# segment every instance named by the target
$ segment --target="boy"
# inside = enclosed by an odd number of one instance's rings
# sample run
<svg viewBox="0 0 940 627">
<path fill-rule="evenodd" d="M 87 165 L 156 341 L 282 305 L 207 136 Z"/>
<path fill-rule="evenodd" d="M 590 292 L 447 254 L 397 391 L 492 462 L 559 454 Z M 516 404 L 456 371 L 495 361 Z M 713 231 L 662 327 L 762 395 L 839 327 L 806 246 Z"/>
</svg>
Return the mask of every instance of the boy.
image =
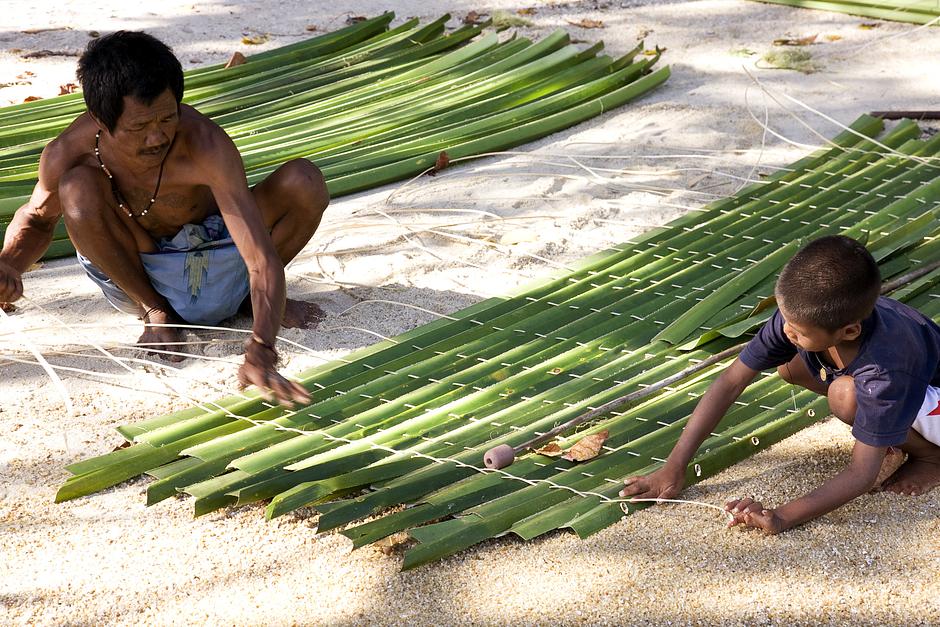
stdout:
<svg viewBox="0 0 940 627">
<path fill-rule="evenodd" d="M 725 508 L 734 515 L 729 525 L 741 524 L 775 534 L 825 514 L 872 489 L 891 446 L 907 454 L 907 461 L 883 483 L 884 489 L 907 495 L 924 494 L 940 482 L 940 327 L 917 311 L 892 299 L 879 297 L 881 282 L 877 263 L 862 245 L 846 236 L 827 236 L 809 243 L 784 266 L 775 288 L 778 310 L 731 365 L 713 383 L 697 405 L 680 438 L 663 467 L 649 475 L 628 478 L 620 495 L 641 498 L 671 498 L 683 489 L 686 468 L 698 448 L 760 370 L 775 367 L 784 380 L 827 396 L 831 412 L 849 425 L 856 440 L 848 467 L 812 492 L 773 510 L 749 498 L 730 501 Z"/>
</svg>

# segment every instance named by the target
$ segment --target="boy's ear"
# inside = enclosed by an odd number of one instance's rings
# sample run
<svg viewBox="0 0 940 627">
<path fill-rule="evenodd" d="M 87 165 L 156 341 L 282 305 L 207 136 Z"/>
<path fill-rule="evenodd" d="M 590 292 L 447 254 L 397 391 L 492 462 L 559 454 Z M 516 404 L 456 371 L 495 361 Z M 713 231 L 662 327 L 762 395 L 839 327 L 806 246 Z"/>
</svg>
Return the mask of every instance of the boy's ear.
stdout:
<svg viewBox="0 0 940 627">
<path fill-rule="evenodd" d="M 841 332 L 843 340 L 850 341 L 857 339 L 861 334 L 862 330 L 862 326 L 861 322 L 857 322 L 846 325 L 842 328 Z"/>
</svg>

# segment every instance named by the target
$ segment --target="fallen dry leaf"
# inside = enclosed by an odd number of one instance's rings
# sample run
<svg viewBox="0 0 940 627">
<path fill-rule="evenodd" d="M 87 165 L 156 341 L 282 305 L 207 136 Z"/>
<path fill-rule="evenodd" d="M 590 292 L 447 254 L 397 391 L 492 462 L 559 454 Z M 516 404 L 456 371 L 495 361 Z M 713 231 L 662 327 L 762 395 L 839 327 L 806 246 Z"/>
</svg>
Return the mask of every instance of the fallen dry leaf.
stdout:
<svg viewBox="0 0 940 627">
<path fill-rule="evenodd" d="M 12 303 L 4 303 L 0 302 L 0 310 L 6 313 L 11 313 L 16 311 L 16 306 Z"/>
<path fill-rule="evenodd" d="M 64 95 L 74 93 L 78 89 L 78 85 L 74 83 L 68 83 L 59 86 L 60 91 L 58 95 Z"/>
<path fill-rule="evenodd" d="M 10 48 L 8 51 L 12 54 L 17 54 L 23 51 L 22 50 L 21 48 Z"/>
<path fill-rule="evenodd" d="M 773 40 L 773 45 L 778 46 L 803 46 L 812 45 L 816 40 L 818 34 L 813 34 L 813 35 L 800 38 L 782 38 Z"/>
<path fill-rule="evenodd" d="M 865 30 L 869 30 L 877 28 L 878 28 L 882 25 L 879 23 L 863 23 L 859 25 L 859 28 Z"/>
<path fill-rule="evenodd" d="M 75 57 L 80 56 L 80 53 L 75 51 L 49 50 L 44 49 L 22 55 L 22 58 L 26 59 L 43 58 L 57 56 Z"/>
<path fill-rule="evenodd" d="M 225 68 L 229 68 L 238 66 L 246 63 L 246 59 L 244 55 L 236 50 L 232 55 L 224 67 Z"/>
<path fill-rule="evenodd" d="M 533 451 L 538 454 L 550 457 L 560 457 L 564 452 L 562 448 L 555 442 L 552 442 L 540 448 Z"/>
<path fill-rule="evenodd" d="M 71 27 L 47 27 L 43 28 L 36 28 L 24 30 L 20 31 L 25 34 L 37 34 L 47 32 L 51 32 L 65 30 L 71 30 Z"/>
<path fill-rule="evenodd" d="M 347 24 L 353 24 L 365 21 L 367 18 L 364 16 L 349 16 L 346 20 Z"/>
<path fill-rule="evenodd" d="M 318 26 L 314 24 L 310 24 L 306 26 L 305 25 L 305 30 L 309 32 L 314 32 L 319 30 Z"/>
<path fill-rule="evenodd" d="M 567 20 L 569 24 L 582 28 L 589 29 L 598 29 L 605 28 L 605 25 L 603 21 L 590 19 L 585 18 L 578 21 Z"/>
<path fill-rule="evenodd" d="M 404 550 L 410 542 L 410 536 L 405 532 L 400 532 L 391 535 L 376 542 L 375 545 L 384 555 L 391 555 Z"/>
<path fill-rule="evenodd" d="M 473 25 L 477 25 L 482 23 L 486 21 L 487 14 L 483 13 L 478 13 L 475 11 L 469 11 L 463 19 L 463 24 Z"/>
<path fill-rule="evenodd" d="M 112 449 L 112 452 L 127 448 L 131 446 L 132 446 L 133 442 L 125 440 L 124 442 L 117 446 Z"/>
<path fill-rule="evenodd" d="M 26 71 L 21 74 L 16 76 L 17 79 L 26 79 L 30 77 L 34 77 L 35 75 L 36 74 L 30 71 Z"/>
<path fill-rule="evenodd" d="M 43 98 L 36 96 L 29 96 L 22 101 L 25 103 L 41 100 Z"/>
<path fill-rule="evenodd" d="M 826 35 L 826 39 L 831 42 L 839 41 L 840 40 L 844 38 L 840 35 L 834 34 L 829 34 L 831 35 Z"/>
<path fill-rule="evenodd" d="M 534 7 L 528 7 L 522 8 L 517 10 L 516 13 L 521 16 L 531 15 L 535 15 L 537 13 L 537 9 Z"/>
<path fill-rule="evenodd" d="M 570 461 L 574 461 L 578 462 L 592 459 L 598 456 L 609 434 L 608 430 L 604 430 L 584 437 L 569 449 L 561 458 Z"/>
<path fill-rule="evenodd" d="M 449 156 L 445 151 L 441 151 L 434 165 L 430 174 L 433 175 L 440 171 L 444 169 L 449 166 L 450 160 Z"/>
<path fill-rule="evenodd" d="M 269 40 L 269 34 L 265 33 L 250 36 L 246 35 L 242 37 L 241 42 L 246 45 L 261 45 Z"/>
</svg>

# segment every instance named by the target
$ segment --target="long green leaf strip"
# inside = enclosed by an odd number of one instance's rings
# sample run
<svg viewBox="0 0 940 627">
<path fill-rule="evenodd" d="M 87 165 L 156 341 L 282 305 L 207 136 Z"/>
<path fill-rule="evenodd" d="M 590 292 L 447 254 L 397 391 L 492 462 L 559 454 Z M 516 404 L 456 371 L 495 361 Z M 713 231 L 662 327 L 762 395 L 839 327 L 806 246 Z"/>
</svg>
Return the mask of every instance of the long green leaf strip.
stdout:
<svg viewBox="0 0 940 627">
<path fill-rule="evenodd" d="M 390 30 L 390 13 L 332 33 L 251 57 L 243 66 L 192 70 L 186 73 L 186 101 L 216 121 L 231 135 L 242 154 L 250 184 L 258 182 L 290 158 L 309 158 L 322 169 L 333 197 L 408 178 L 434 166 L 443 151 L 453 160 L 510 148 L 577 124 L 643 95 L 669 78 L 669 68 L 654 69 L 660 55 L 635 59 L 643 44 L 617 60 L 601 54 L 601 43 L 583 49 L 571 43 L 567 33 L 559 30 L 536 42 L 517 37 L 502 41 L 494 33 L 484 34 L 479 26 L 467 26 L 445 34 L 446 16 L 424 26 L 414 19 Z M 37 178 L 38 158 L 43 147 L 84 109 L 80 96 L 74 94 L 0 109 L 0 236 L 17 208 L 25 202 Z M 61 223 L 46 259 L 74 253 Z"/>
<path fill-rule="evenodd" d="M 940 2 L 936 0 L 756 0 L 761 2 L 777 4 L 795 7 L 822 10 L 880 19 L 921 24 L 927 24 L 936 25 L 940 24 Z"/>
<path fill-rule="evenodd" d="M 483 468 L 483 452 L 499 444 L 517 445 L 592 408 L 666 378 L 733 345 L 756 328 L 773 312 L 772 287 L 780 268 L 801 242 L 824 233 L 846 233 L 867 241 L 886 279 L 906 273 L 940 255 L 940 186 L 935 159 L 940 139 L 921 141 L 918 126 L 907 120 L 882 134 L 882 121 L 865 115 L 823 149 L 729 197 L 528 286 L 512 297 L 486 300 L 453 315 L 301 374 L 313 400 L 297 411 L 271 405 L 256 395 L 238 395 L 118 429 L 134 446 L 69 466 L 72 477 L 59 489 L 58 501 L 93 493 L 145 472 L 155 478 L 146 491 L 149 505 L 181 492 L 192 495 L 197 516 L 230 505 L 268 500 L 266 515 L 273 518 L 310 505 L 320 511 L 319 530 L 340 528 L 358 547 L 405 530 L 419 542 L 406 552 L 404 567 L 410 569 L 506 532 L 527 539 L 561 528 L 570 528 L 583 538 L 617 522 L 626 514 L 617 495 L 623 476 L 651 471 L 663 463 L 697 401 L 724 363 L 699 373 L 637 403 L 609 413 L 559 440 L 564 447 L 599 429 L 610 433 L 600 456 L 579 464 L 528 452 L 500 472 Z M 751 385 L 688 467 L 688 482 L 697 482 L 807 426 L 825 413 L 825 401 L 805 391 L 796 393 L 769 373 Z M 940 299 L 933 296 L 940 274 L 938 269 L 899 288 L 892 294 L 940 321 Z M 403 503 L 412 507 L 383 515 Z"/>
</svg>

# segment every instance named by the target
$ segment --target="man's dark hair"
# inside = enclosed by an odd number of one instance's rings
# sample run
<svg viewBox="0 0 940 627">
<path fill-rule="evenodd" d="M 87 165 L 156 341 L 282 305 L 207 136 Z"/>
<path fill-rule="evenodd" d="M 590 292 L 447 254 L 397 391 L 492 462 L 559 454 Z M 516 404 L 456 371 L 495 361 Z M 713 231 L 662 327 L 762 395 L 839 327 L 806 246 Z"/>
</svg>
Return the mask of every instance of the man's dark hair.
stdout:
<svg viewBox="0 0 940 627">
<path fill-rule="evenodd" d="M 131 96 L 148 105 L 167 89 L 171 90 L 178 104 L 183 98 L 183 75 L 181 65 L 168 46 L 149 34 L 133 31 L 118 31 L 90 42 L 78 62 L 77 76 L 81 84 L 86 105 L 91 114 L 113 132 L 124 107 L 123 96 Z"/>
<path fill-rule="evenodd" d="M 776 283 L 775 294 L 779 305 L 798 323 L 811 324 L 832 332 L 846 325 L 862 321 L 870 315 L 880 294 L 881 280 L 877 263 L 865 247 L 854 239 L 839 235 L 819 238 L 804 246 L 784 267 Z"/>
</svg>

